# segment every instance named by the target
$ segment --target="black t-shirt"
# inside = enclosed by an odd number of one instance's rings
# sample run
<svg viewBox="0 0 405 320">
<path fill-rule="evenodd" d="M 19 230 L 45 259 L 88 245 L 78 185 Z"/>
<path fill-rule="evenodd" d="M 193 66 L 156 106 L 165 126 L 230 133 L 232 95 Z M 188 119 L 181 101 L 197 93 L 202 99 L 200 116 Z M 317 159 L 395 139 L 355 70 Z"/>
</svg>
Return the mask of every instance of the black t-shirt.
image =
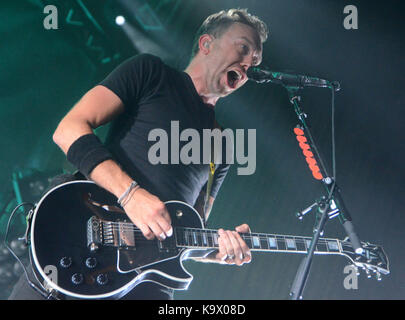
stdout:
<svg viewBox="0 0 405 320">
<path fill-rule="evenodd" d="M 197 164 L 183 164 L 180 159 L 178 164 L 172 164 L 171 143 L 172 134 L 171 129 L 172 121 L 178 121 L 180 134 L 184 129 L 193 128 L 199 132 L 201 139 L 201 156 L 202 154 L 202 129 L 214 129 L 215 113 L 213 109 L 204 103 L 198 94 L 190 77 L 187 73 L 178 71 L 163 63 L 160 58 L 147 54 L 141 54 L 127 60 L 119 66 L 104 80 L 100 84 L 112 90 L 122 101 L 125 107 L 125 111 L 113 121 L 106 140 L 106 145 L 113 154 L 115 159 L 132 178 L 138 182 L 140 186 L 159 197 L 162 201 L 179 200 L 194 205 L 199 193 L 207 185 L 209 165 L 203 164 L 202 160 Z M 148 151 L 158 141 L 147 141 L 150 131 L 157 128 L 163 129 L 167 133 L 168 141 L 168 164 L 152 164 L 148 157 Z M 215 197 L 222 182 L 229 168 L 227 164 L 218 164 L 216 168 L 211 196 Z M 179 150 L 185 145 L 188 141 L 179 141 Z M 180 139 L 174 134 L 172 139 Z"/>
</svg>

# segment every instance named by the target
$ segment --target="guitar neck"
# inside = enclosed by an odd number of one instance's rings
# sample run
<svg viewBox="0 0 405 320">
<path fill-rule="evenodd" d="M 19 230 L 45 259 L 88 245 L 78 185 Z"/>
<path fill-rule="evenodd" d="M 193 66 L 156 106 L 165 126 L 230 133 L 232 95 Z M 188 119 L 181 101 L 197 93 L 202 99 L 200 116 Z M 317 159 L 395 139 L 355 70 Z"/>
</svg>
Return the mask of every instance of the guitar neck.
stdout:
<svg viewBox="0 0 405 320">
<path fill-rule="evenodd" d="M 258 233 L 242 233 L 241 236 L 248 246 L 252 251 L 273 252 L 284 252 L 307 253 L 311 243 L 312 238 L 308 237 L 295 236 Z M 181 228 L 177 227 L 175 231 L 176 241 L 176 245 L 180 247 L 206 249 L 213 249 L 218 248 L 218 235 L 217 230 L 190 228 Z M 315 254 L 340 254 L 342 251 L 341 244 L 338 239 L 320 238 L 315 249 Z"/>
</svg>

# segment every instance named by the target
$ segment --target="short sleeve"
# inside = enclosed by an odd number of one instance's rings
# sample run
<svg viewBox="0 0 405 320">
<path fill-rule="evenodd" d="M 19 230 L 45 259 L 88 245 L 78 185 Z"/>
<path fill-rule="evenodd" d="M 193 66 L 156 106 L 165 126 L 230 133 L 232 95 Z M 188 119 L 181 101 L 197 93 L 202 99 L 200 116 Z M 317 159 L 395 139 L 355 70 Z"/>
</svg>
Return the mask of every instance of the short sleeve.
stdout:
<svg viewBox="0 0 405 320">
<path fill-rule="evenodd" d="M 160 58 L 157 57 L 150 54 L 140 54 L 126 60 L 117 67 L 102 81 L 99 84 L 113 91 L 121 100 L 126 107 L 131 107 L 135 103 L 139 103 L 142 99 L 150 94 L 156 84 L 157 80 L 160 76 L 163 63 Z"/>
</svg>

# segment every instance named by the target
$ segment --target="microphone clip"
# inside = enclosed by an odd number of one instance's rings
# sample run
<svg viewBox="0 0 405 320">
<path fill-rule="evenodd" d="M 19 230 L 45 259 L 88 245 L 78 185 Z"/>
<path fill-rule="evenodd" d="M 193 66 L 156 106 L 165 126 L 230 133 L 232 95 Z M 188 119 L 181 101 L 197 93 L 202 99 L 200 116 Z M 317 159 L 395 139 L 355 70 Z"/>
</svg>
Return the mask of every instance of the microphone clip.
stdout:
<svg viewBox="0 0 405 320">
<path fill-rule="evenodd" d="M 327 214 L 330 220 L 338 216 L 340 212 L 336 205 L 335 201 L 331 198 L 328 204 L 326 197 L 322 196 L 319 200 L 317 200 L 312 204 L 308 207 L 301 211 L 295 213 L 295 215 L 299 220 L 303 220 L 304 216 L 310 212 L 311 212 L 314 207 L 318 207 L 319 210 L 323 210 L 325 207 L 329 207 L 326 209 L 328 210 Z"/>
</svg>

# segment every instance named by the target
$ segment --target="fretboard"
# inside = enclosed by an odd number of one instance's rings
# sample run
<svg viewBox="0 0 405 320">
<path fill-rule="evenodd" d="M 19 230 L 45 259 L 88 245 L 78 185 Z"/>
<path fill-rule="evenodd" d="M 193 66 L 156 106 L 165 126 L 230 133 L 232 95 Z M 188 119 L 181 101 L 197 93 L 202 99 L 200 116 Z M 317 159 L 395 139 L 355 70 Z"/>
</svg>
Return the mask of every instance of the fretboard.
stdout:
<svg viewBox="0 0 405 320">
<path fill-rule="evenodd" d="M 248 246 L 253 251 L 280 252 L 287 252 L 306 253 L 310 246 L 312 238 L 308 237 L 257 233 L 242 233 L 241 236 Z M 218 240 L 219 236 L 217 230 L 203 229 L 177 227 L 175 231 L 176 245 L 180 247 L 210 249 L 218 248 Z M 341 248 L 339 240 L 335 239 L 320 238 L 315 249 L 315 254 L 337 254 L 341 253 Z"/>
</svg>

